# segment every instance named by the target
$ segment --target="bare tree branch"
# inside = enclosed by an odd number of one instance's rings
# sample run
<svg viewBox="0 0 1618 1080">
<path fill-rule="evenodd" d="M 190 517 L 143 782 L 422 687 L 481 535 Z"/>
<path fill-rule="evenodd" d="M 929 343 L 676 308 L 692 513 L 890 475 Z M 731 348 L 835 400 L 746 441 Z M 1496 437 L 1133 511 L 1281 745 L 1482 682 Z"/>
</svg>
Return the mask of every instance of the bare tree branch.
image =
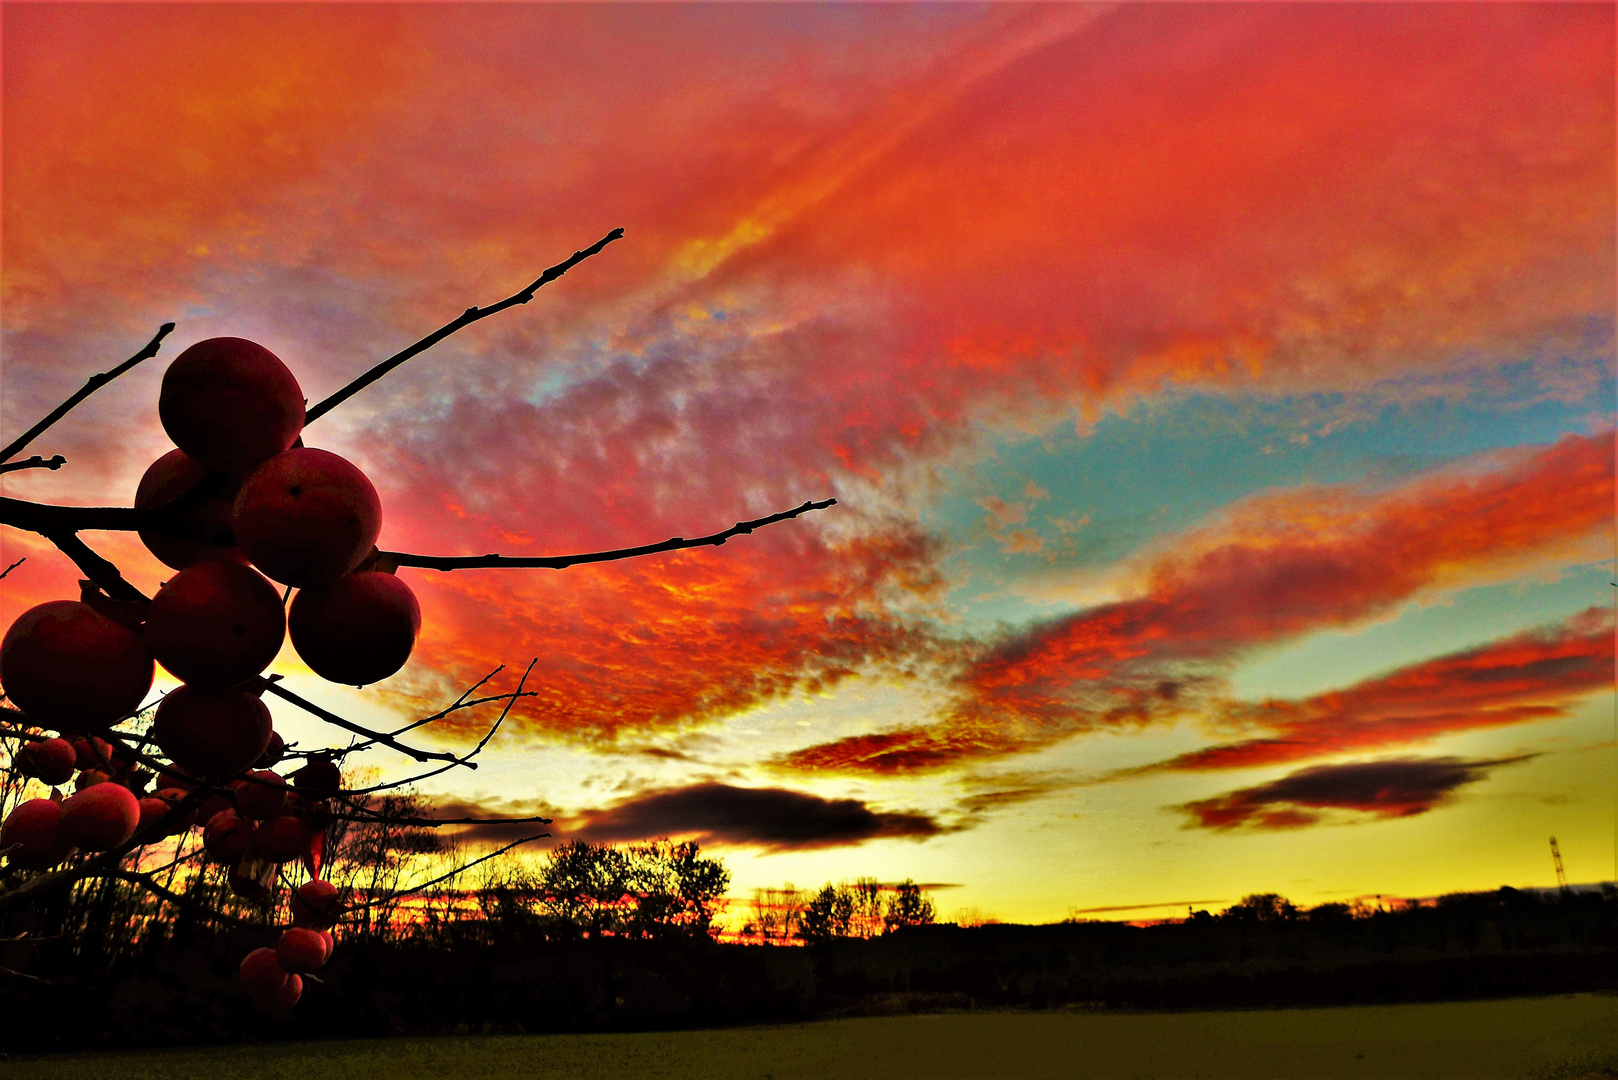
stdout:
<svg viewBox="0 0 1618 1080">
<path fill-rule="evenodd" d="M 25 562 L 27 557 L 25 556 L 20 558 L 10 565 L 2 572 L 0 572 L 0 579 L 3 579 Z"/>
<path fill-rule="evenodd" d="M 446 825 L 485 824 L 551 824 L 553 819 L 540 816 L 514 817 L 464 817 L 447 819 L 409 816 L 401 817 L 350 806 L 357 812 L 352 813 L 332 812 L 332 818 L 360 822 L 372 822 L 434 828 Z"/>
<path fill-rule="evenodd" d="M 386 903 L 425 889 L 456 877 L 475 866 L 495 858 L 517 847 L 550 836 L 547 832 L 516 840 L 486 855 L 459 866 L 441 876 L 405 889 L 386 894 L 382 897 L 372 898 L 354 907 L 370 907 Z"/>
<path fill-rule="evenodd" d="M 262 922 L 251 920 L 211 906 L 184 894 L 176 893 L 158 883 L 150 873 L 118 869 L 113 869 L 86 876 L 111 878 L 139 885 L 166 902 L 193 910 L 210 919 L 235 925 L 262 927 Z"/>
<path fill-rule="evenodd" d="M 82 388 L 53 410 L 45 417 L 0 451 L 0 463 L 9 461 L 24 449 L 39 435 L 48 429 L 79 404 L 98 390 L 147 359 L 157 354 L 164 338 L 175 329 L 175 323 L 164 323 L 143 349 L 111 371 L 93 375 Z"/>
<path fill-rule="evenodd" d="M 67 459 L 63 455 L 57 454 L 48 460 L 38 455 L 16 462 L 0 464 L 0 474 L 39 468 L 55 471 L 65 464 Z"/>
<path fill-rule="evenodd" d="M 459 317 L 375 366 L 336 392 L 307 410 L 305 416 L 306 426 L 413 357 L 462 328 L 514 305 L 529 303 L 539 288 L 561 276 L 578 263 L 598 253 L 606 246 L 624 235 L 623 228 L 616 228 L 588 248 L 576 252 L 566 260 L 545 270 L 541 276 L 523 290 L 490 306 L 469 308 Z"/>
<path fill-rule="evenodd" d="M 579 564 L 611 561 L 701 546 L 721 546 L 733 536 L 752 533 L 755 529 L 835 505 L 837 500 L 833 498 L 818 502 L 808 501 L 795 508 L 757 519 L 740 522 L 721 532 L 690 539 L 675 537 L 657 544 L 564 556 L 521 557 L 492 554 L 477 556 L 444 557 L 395 552 L 379 552 L 378 560 L 392 560 L 396 565 L 445 571 L 484 568 L 539 568 L 560 569 Z"/>
<path fill-rule="evenodd" d="M 420 762 L 433 761 L 449 761 L 452 765 L 464 763 L 452 753 L 424 751 L 399 742 L 387 733 L 373 730 L 348 720 L 317 705 L 286 689 L 276 679 L 264 679 L 265 690 L 301 708 L 327 723 L 366 737 L 373 743 L 381 743 Z M 476 765 L 467 765 L 475 769 Z"/>
<path fill-rule="evenodd" d="M 115 600 L 145 602 L 150 599 L 124 579 L 116 566 L 93 551 L 79 537 L 76 532 L 66 531 L 42 534 L 74 562 L 87 578 Z"/>
</svg>

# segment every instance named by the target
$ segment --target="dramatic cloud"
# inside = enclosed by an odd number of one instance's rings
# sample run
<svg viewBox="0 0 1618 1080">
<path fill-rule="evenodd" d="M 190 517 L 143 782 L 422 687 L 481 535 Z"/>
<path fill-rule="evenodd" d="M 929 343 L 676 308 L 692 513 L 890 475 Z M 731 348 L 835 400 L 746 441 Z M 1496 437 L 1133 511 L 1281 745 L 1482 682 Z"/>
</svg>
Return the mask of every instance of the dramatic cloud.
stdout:
<svg viewBox="0 0 1618 1080">
<path fill-rule="evenodd" d="M 621 842 L 663 837 L 692 837 L 706 845 L 754 846 L 773 851 L 811 849 L 853 845 L 876 839 L 901 838 L 924 840 L 950 830 L 929 815 L 917 812 L 878 812 L 856 799 L 828 799 L 780 788 L 746 788 L 717 783 L 704 783 L 691 786 L 646 792 L 611 807 L 571 818 L 558 836 L 602 842 Z"/>
<path fill-rule="evenodd" d="M 1212 680 L 1246 652 L 1326 628 L 1349 626 L 1384 615 L 1415 595 L 1462 580 L 1475 584 L 1516 574 L 1540 559 L 1554 565 L 1591 552 L 1610 535 L 1613 488 L 1612 431 L 1567 437 L 1550 446 L 1467 461 L 1380 492 L 1350 487 L 1296 489 L 1245 500 L 1208 526 L 1164 543 L 1139 574 L 1143 595 L 1041 623 L 985 649 L 955 680 L 956 698 L 934 726 L 859 736 L 795 752 L 782 763 L 795 769 L 892 772 L 923 770 L 1035 748 L 1093 728 L 1137 725 L 1213 703 L 1206 692 Z M 1600 675 L 1598 661 L 1574 658 L 1574 682 Z M 1567 647 L 1587 653 L 1594 647 L 1587 639 Z"/>
<path fill-rule="evenodd" d="M 1273 735 L 1214 746 L 1180 756 L 1150 769 L 1199 771 L 1261 766 L 1424 741 L 1449 732 L 1515 724 L 1563 716 L 1573 704 L 1592 693 L 1612 688 L 1614 676 L 1613 619 L 1609 610 L 1592 608 L 1557 626 L 1520 634 L 1473 649 L 1421 662 L 1344 689 L 1296 701 L 1270 700 L 1259 703 L 1230 703 L 1218 710 L 1221 721 L 1273 731 Z"/>
<path fill-rule="evenodd" d="M 706 722 L 873 667 L 955 666 L 961 653 L 926 619 L 941 594 L 940 545 L 915 523 L 942 466 L 978 449 L 985 432 L 1037 430 L 1178 386 L 1271 394 L 1320 389 L 1389 398 L 1486 393 L 1507 356 L 1537 391 L 1566 401 L 1602 384 L 1610 341 L 1613 203 L 1611 10 L 1596 6 L 935 6 L 754 8 L 452 5 L 32 6 L 6 15 L 6 419 L 27 422 L 166 318 L 182 321 L 171 348 L 220 332 L 260 338 L 291 362 L 312 398 L 461 311 L 527 284 L 542 265 L 623 224 L 629 236 L 522 308 L 458 336 L 311 428 L 310 441 L 356 457 L 384 489 L 386 546 L 435 553 L 559 553 L 694 534 L 831 494 L 840 508 L 708 551 L 560 573 L 409 573 L 427 615 L 419 654 L 392 686 L 396 698 L 436 701 L 500 664 L 536 658 L 541 698 L 516 710 L 512 726 L 592 740 Z M 895 771 L 1040 745 L 1090 725 L 1132 723 L 1181 707 L 1242 648 L 1376 615 L 1415 591 L 1574 535 L 1586 502 L 1575 475 L 1549 481 L 1544 506 L 1505 490 L 1509 515 L 1476 500 L 1446 522 L 1398 521 L 1377 497 L 1332 491 L 1292 515 L 1289 535 L 1232 537 L 1160 563 L 1141 599 L 1059 620 L 977 651 L 941 726 L 804 756 L 799 766 Z M 128 409 L 153 400 L 155 364 L 101 395 L 57 431 L 72 475 L 9 479 L 7 489 L 120 502 L 163 440 Z M 1013 557 L 1041 550 L 1038 534 L 998 515 L 999 542 Z M 1331 501 L 1344 496 L 1387 527 L 1376 537 Z"/>
<path fill-rule="evenodd" d="M 1189 826 L 1218 830 L 1244 828 L 1273 830 L 1303 827 L 1320 823 L 1331 810 L 1349 811 L 1381 819 L 1415 816 L 1451 801 L 1460 788 L 1486 778 L 1492 768 L 1529 760 L 1534 754 L 1501 759 L 1468 761 L 1460 758 L 1396 759 L 1318 766 L 1294 772 L 1267 784 L 1241 789 L 1210 799 L 1189 802 L 1177 808 L 1190 815 Z"/>
</svg>

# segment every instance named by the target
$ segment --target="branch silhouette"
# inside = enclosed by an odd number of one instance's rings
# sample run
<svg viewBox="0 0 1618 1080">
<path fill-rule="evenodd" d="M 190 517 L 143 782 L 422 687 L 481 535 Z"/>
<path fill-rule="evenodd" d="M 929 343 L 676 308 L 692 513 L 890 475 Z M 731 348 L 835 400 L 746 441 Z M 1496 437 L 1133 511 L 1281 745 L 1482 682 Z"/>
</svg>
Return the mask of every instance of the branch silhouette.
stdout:
<svg viewBox="0 0 1618 1080">
<path fill-rule="evenodd" d="M 342 388 L 307 410 L 305 416 L 306 426 L 344 402 L 356 393 L 378 380 L 408 360 L 464 327 L 512 306 L 530 302 L 539 288 L 561 276 L 575 265 L 598 253 L 609 244 L 625 235 L 623 228 L 616 228 L 588 248 L 576 252 L 566 260 L 545 270 L 541 276 L 524 289 L 503 300 L 483 308 L 471 307 L 454 320 L 373 367 Z"/>
<path fill-rule="evenodd" d="M 752 533 L 755 529 L 835 505 L 837 500 L 833 498 L 818 502 L 808 501 L 792 509 L 764 517 L 738 523 L 723 531 L 696 538 L 675 537 L 656 544 L 563 556 L 522 557 L 493 554 L 478 556 L 433 556 L 387 551 L 379 552 L 377 558 L 401 567 L 411 567 L 446 571 L 487 568 L 538 568 L 561 569 L 575 565 L 618 560 L 702 546 L 720 546 L 736 535 Z"/>
<path fill-rule="evenodd" d="M 93 375 L 84 386 L 2 450 L 0 450 L 0 462 L 8 462 L 30 444 L 34 439 L 52 426 L 84 400 L 101 388 L 157 353 L 163 340 L 175 327 L 174 322 L 163 323 L 154 337 L 137 353 L 110 371 Z"/>
</svg>

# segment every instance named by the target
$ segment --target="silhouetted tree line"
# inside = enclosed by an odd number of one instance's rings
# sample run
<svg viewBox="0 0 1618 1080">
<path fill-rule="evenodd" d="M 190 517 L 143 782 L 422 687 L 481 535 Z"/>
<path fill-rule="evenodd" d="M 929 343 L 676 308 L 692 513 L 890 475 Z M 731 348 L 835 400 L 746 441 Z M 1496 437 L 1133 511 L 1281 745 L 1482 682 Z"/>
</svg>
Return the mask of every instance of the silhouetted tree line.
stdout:
<svg viewBox="0 0 1618 1080">
<path fill-rule="evenodd" d="M 235 988 L 235 967 L 244 950 L 272 940 L 272 928 L 172 917 L 147 926 L 137 942 L 108 959 L 68 939 L 5 941 L 1 962 L 15 973 L 0 978 L 0 1035 L 9 1050 L 271 1038 L 303 1039 L 412 1033 L 562 1031 L 716 1026 L 910 1010 L 1073 1007 L 1192 1008 L 1435 1000 L 1618 989 L 1618 892 L 1458 894 L 1425 905 L 1324 905 L 1304 911 L 1272 894 L 1256 894 L 1225 910 L 1158 925 L 1074 921 L 1042 926 L 889 925 L 886 915 L 926 900 L 921 892 L 856 882 L 799 895 L 801 921 L 819 899 L 836 927 L 849 902 L 868 904 L 865 915 L 848 914 L 847 933 L 819 936 L 803 949 L 718 941 L 711 931 L 724 868 L 689 845 L 662 843 L 635 849 L 560 846 L 548 862 L 524 874 L 513 866 L 488 870 L 474 889 L 422 899 L 362 932 L 343 932 L 331 962 L 288 1021 L 265 1019 Z M 129 901 L 116 889 L 79 895 L 76 917 L 117 939 Z"/>
</svg>

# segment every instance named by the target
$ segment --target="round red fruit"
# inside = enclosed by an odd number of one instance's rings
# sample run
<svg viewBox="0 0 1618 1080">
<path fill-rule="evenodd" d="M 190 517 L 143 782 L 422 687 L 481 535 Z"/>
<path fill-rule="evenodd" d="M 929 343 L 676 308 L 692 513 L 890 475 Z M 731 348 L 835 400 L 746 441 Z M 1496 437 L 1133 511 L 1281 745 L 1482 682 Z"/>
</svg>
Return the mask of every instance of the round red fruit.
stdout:
<svg viewBox="0 0 1618 1080">
<path fill-rule="evenodd" d="M 138 818 L 137 831 L 144 832 L 149 829 L 159 820 L 168 813 L 170 806 L 166 801 L 154 795 L 138 799 Z"/>
<path fill-rule="evenodd" d="M 316 758 L 308 761 L 303 767 L 292 774 L 292 782 L 299 793 L 315 799 L 327 798 L 337 793 L 341 788 L 342 779 L 339 767 L 328 759 Z"/>
<path fill-rule="evenodd" d="M 119 846 L 132 836 L 140 820 L 139 801 L 129 789 L 115 783 L 100 783 L 76 793 L 62 802 L 62 833 L 70 844 L 88 851 L 107 851 Z"/>
<path fill-rule="evenodd" d="M 66 858 L 72 846 L 62 831 L 63 810 L 60 804 L 50 799 L 34 799 L 19 804 L 0 826 L 0 849 L 12 848 L 7 857 L 10 865 L 30 869 L 45 869 L 56 865 Z"/>
<path fill-rule="evenodd" d="M 104 771 L 110 771 L 112 767 L 112 748 L 110 743 L 101 738 L 79 736 L 71 740 L 74 756 L 75 767 L 80 770 L 100 769 Z"/>
<path fill-rule="evenodd" d="M 207 796 L 200 805 L 196 813 L 195 822 L 205 827 L 219 814 L 227 810 L 234 811 L 234 799 L 232 795 L 216 792 Z"/>
<path fill-rule="evenodd" d="M 204 848 L 211 860 L 228 865 L 235 865 L 254 848 L 255 822 L 237 816 L 234 811 L 228 809 L 215 814 L 204 828 L 203 839 Z"/>
<path fill-rule="evenodd" d="M 270 770 L 251 772 L 235 790 L 235 805 L 237 814 L 242 817 L 257 820 L 267 819 L 277 814 L 285 804 L 288 790 L 285 779 Z"/>
<path fill-rule="evenodd" d="M 204 467 L 239 477 L 292 445 L 304 423 L 304 397 L 293 374 L 273 353 L 256 343 L 239 338 L 223 337 L 199 341 L 180 354 L 164 373 L 159 400 L 159 419 L 175 445 Z"/>
<path fill-rule="evenodd" d="M 294 927 L 283 932 L 275 947 L 276 954 L 282 967 L 287 971 L 296 974 L 305 974 L 315 972 L 325 963 L 328 953 L 324 935 L 316 930 Z"/>
<path fill-rule="evenodd" d="M 239 978 L 244 989 L 255 995 L 270 995 L 281 989 L 290 975 L 281 967 L 274 948 L 259 948 L 249 953 L 242 962 L 239 969 Z"/>
<path fill-rule="evenodd" d="M 281 814 L 264 821 L 259 827 L 254 838 L 255 853 L 264 859 L 278 863 L 288 862 L 299 858 L 307 848 L 310 840 L 310 831 L 303 819 L 294 814 Z"/>
<path fill-rule="evenodd" d="M 151 655 L 179 680 L 198 687 L 235 686 L 260 673 L 275 657 L 285 636 L 285 615 L 279 593 L 265 577 L 249 567 L 227 562 L 204 562 L 178 573 L 164 585 L 150 604 L 143 635 Z"/>
<path fill-rule="evenodd" d="M 191 793 L 185 789 L 176 787 L 158 787 L 154 797 L 164 802 L 167 808 L 171 809 L 183 802 Z M 177 835 L 192 827 L 197 819 L 197 807 L 191 807 L 167 829 L 167 835 Z"/>
<path fill-rule="evenodd" d="M 269 769 L 279 762 L 284 755 L 286 748 L 285 743 L 279 734 L 272 731 L 270 742 L 265 751 L 254 764 L 256 768 Z"/>
<path fill-rule="evenodd" d="M 295 651 L 313 671 L 329 681 L 352 685 L 364 685 L 385 679 L 402 668 L 411 654 L 421 627 L 420 605 L 411 589 L 394 574 L 377 571 L 360 571 L 348 574 L 331 585 L 302 589 L 293 601 L 287 621 Z"/>
<path fill-rule="evenodd" d="M 36 778 L 49 785 L 56 786 L 68 781 L 77 767 L 75 751 L 71 743 L 62 738 L 51 738 L 26 744 L 18 753 L 18 765 L 23 775 Z"/>
<path fill-rule="evenodd" d="M 159 706 L 150 732 L 163 752 L 175 764 L 193 774 L 212 777 L 235 774 L 251 766 L 268 746 L 272 728 L 269 710 L 258 697 L 237 689 L 203 689 L 184 685 L 167 694 Z"/>
<path fill-rule="evenodd" d="M 163 529 L 153 528 L 139 530 L 139 537 L 153 555 L 168 566 L 179 571 L 202 561 L 246 562 L 231 533 L 231 521 L 238 482 L 209 471 L 176 448 L 150 465 L 138 486 L 133 505 L 140 509 L 162 508 L 187 496 L 184 503 L 171 511 Z M 206 482 L 206 493 L 190 495 L 193 489 Z"/>
<path fill-rule="evenodd" d="M 255 1006 L 262 1011 L 274 1014 L 284 1013 L 290 1010 L 301 997 L 304 982 L 298 974 L 288 975 L 286 982 L 277 990 L 272 993 L 254 995 Z"/>
<path fill-rule="evenodd" d="M 298 888 L 291 897 L 291 910 L 295 926 L 316 929 L 324 929 L 334 925 L 341 913 L 341 899 L 339 890 L 329 882 L 321 879 L 313 879 Z"/>
<path fill-rule="evenodd" d="M 35 722 L 62 730 L 90 730 L 105 727 L 134 712 L 151 686 L 154 671 L 152 659 L 139 635 L 80 601 L 52 601 L 29 609 L 16 619 L 0 644 L 0 683 L 13 704 Z"/>
<path fill-rule="evenodd" d="M 333 582 L 359 565 L 372 551 L 380 532 L 381 506 L 377 491 L 363 473 L 346 459 L 324 450 L 301 448 L 280 453 L 253 472 L 239 491 L 234 508 L 233 529 L 238 543 L 254 565 L 273 580 L 300 588 Z"/>
</svg>

